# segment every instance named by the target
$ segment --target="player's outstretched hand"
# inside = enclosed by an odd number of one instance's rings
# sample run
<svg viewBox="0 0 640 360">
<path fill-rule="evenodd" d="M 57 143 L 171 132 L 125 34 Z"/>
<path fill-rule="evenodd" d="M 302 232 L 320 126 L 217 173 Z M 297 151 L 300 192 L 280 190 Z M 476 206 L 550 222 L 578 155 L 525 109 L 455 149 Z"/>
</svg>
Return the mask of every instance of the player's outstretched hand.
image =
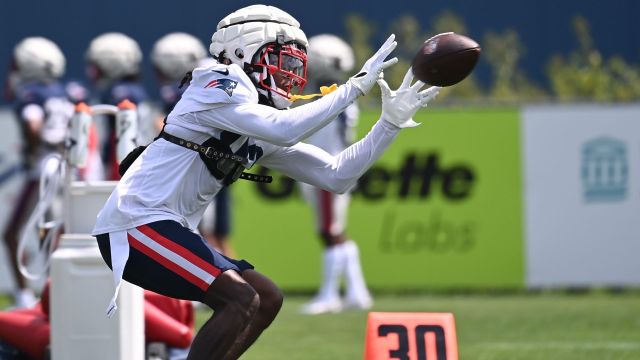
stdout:
<svg viewBox="0 0 640 360">
<path fill-rule="evenodd" d="M 425 83 L 418 80 L 411 86 L 414 76 L 411 68 L 409 68 L 400 87 L 396 90 L 392 91 L 386 81 L 381 78 L 377 80 L 382 92 L 382 118 L 386 121 L 400 128 L 413 127 L 420 125 L 411 119 L 420 107 L 426 107 L 429 102 L 436 97 L 441 88 L 436 86 L 433 86 L 421 91 Z"/>
<path fill-rule="evenodd" d="M 375 83 L 379 78 L 383 70 L 398 62 L 396 57 L 385 61 L 385 60 L 397 46 L 397 42 L 395 40 L 395 36 L 393 33 L 372 57 L 368 59 L 359 73 L 349 79 L 349 80 L 354 86 L 358 88 L 363 95 L 369 92 Z"/>
</svg>

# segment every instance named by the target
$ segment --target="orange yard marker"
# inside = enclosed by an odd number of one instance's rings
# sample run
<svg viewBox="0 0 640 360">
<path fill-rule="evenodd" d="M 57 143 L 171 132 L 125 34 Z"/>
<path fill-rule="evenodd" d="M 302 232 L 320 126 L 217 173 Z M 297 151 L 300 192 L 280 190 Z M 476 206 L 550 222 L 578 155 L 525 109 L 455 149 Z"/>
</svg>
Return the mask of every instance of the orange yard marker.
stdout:
<svg viewBox="0 0 640 360">
<path fill-rule="evenodd" d="M 408 360 L 458 360 L 458 352 L 454 316 L 450 313 L 387 313 L 369 312 L 366 332 L 364 360 L 389 360 L 393 359 Z"/>
</svg>

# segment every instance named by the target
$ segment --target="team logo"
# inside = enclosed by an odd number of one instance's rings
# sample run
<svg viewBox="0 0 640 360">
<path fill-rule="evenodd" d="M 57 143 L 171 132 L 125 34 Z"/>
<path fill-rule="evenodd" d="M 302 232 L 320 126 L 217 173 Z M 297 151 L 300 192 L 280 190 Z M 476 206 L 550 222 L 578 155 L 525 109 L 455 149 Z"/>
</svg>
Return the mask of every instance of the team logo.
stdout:
<svg viewBox="0 0 640 360">
<path fill-rule="evenodd" d="M 587 202 L 603 202 L 620 201 L 624 199 L 627 193 L 629 169 L 627 156 L 627 152 L 625 143 L 619 140 L 607 137 L 599 137 L 585 143 L 582 148 L 582 155 L 581 174 L 584 197 Z"/>
<path fill-rule="evenodd" d="M 220 89 L 226 92 L 228 96 L 232 96 L 233 91 L 236 87 L 237 85 L 237 81 L 230 80 L 230 79 L 223 78 L 221 79 L 215 79 L 209 82 L 204 88 L 215 88 Z"/>
</svg>

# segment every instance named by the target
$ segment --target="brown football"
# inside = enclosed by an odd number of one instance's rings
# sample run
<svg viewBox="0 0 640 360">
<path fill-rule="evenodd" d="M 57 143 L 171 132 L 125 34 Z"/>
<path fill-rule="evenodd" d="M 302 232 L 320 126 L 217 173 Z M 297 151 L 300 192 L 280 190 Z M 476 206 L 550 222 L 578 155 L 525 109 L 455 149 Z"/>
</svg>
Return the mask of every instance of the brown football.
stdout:
<svg viewBox="0 0 640 360">
<path fill-rule="evenodd" d="M 415 56 L 412 63 L 412 69 L 416 78 L 428 84 L 438 86 L 451 86 L 461 81 L 469 75 L 474 68 L 480 56 L 481 48 L 477 42 L 465 36 L 451 32 L 436 35 L 426 41 L 421 47 Z"/>
</svg>

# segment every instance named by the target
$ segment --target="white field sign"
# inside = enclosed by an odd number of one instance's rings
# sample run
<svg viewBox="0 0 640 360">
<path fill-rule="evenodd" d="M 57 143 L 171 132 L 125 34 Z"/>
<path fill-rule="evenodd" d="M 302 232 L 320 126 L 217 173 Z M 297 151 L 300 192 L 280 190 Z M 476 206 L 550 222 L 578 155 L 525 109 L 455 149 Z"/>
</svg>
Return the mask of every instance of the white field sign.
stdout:
<svg viewBox="0 0 640 360">
<path fill-rule="evenodd" d="M 572 106 L 536 106 L 523 109 L 523 152 L 525 200 L 525 222 L 527 277 L 526 282 L 529 287 L 640 286 L 640 105 L 599 106 L 595 105 L 576 105 Z"/>
</svg>

